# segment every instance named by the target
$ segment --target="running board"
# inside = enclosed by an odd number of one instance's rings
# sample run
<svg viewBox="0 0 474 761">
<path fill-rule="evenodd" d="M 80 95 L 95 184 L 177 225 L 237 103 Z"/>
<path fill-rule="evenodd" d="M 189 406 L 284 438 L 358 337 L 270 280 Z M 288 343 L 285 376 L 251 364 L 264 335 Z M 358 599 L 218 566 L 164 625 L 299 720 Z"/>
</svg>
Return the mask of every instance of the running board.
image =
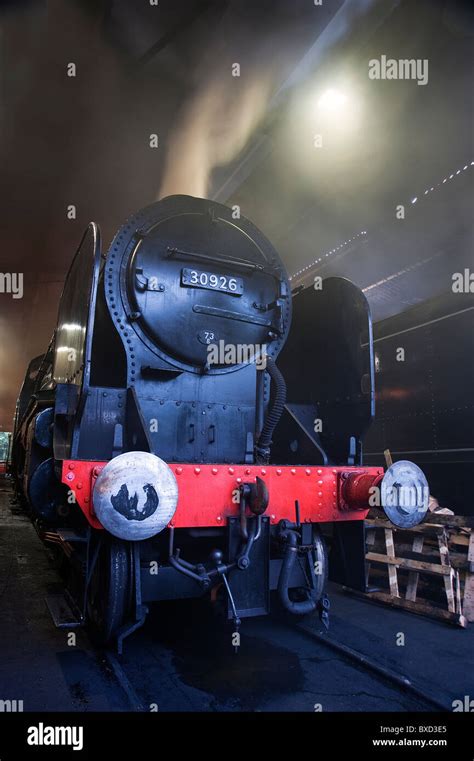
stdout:
<svg viewBox="0 0 474 761">
<path fill-rule="evenodd" d="M 74 607 L 64 592 L 49 593 L 46 597 L 45 601 L 55 626 L 61 629 L 68 629 L 82 627 L 84 623 L 80 614 L 74 612 Z"/>
</svg>

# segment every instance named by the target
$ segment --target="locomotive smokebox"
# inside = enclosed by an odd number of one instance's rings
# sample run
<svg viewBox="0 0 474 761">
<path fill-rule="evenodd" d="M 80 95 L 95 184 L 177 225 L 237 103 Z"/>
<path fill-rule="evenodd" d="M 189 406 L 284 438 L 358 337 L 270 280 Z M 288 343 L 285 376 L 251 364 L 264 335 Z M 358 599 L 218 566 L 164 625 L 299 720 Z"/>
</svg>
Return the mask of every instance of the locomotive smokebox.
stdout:
<svg viewBox="0 0 474 761">
<path fill-rule="evenodd" d="M 176 509 L 178 498 L 178 488 L 174 474 L 165 462 L 153 454 L 135 451 L 122 454 L 114 458 L 106 464 L 96 481 L 93 494 L 94 511 L 105 529 L 118 538 L 131 541 L 149 539 L 163 530 L 172 519 Z"/>
</svg>

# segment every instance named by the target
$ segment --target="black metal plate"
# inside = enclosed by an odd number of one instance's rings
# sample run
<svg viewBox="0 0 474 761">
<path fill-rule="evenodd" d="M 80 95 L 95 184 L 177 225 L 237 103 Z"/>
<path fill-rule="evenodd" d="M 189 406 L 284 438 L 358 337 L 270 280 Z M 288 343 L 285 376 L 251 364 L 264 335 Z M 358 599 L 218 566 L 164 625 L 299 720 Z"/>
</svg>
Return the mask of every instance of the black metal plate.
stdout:
<svg viewBox="0 0 474 761">
<path fill-rule="evenodd" d="M 253 546 L 250 555 L 250 566 L 244 571 L 236 569 L 230 572 L 228 578 L 229 584 L 234 600 L 238 616 L 242 618 L 268 614 L 270 609 L 269 588 L 269 534 L 270 523 L 268 517 L 262 517 L 261 536 Z M 233 561 L 238 554 L 242 544 L 239 520 L 235 518 L 229 518 L 228 530 L 229 554 L 229 560 Z M 228 608 L 228 618 L 232 619 L 232 610 L 229 603 Z"/>
</svg>

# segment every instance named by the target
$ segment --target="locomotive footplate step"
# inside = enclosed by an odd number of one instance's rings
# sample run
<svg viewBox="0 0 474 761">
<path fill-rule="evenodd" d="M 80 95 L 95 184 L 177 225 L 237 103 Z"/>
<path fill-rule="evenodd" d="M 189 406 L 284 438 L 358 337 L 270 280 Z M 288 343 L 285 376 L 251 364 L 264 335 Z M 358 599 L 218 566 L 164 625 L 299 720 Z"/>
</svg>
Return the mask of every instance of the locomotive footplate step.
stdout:
<svg viewBox="0 0 474 761">
<path fill-rule="evenodd" d="M 80 542 L 82 543 L 87 542 L 87 538 L 85 535 L 77 533 L 76 531 L 70 529 L 60 528 L 62 529 L 57 528 L 56 532 L 61 541 L 70 543 L 76 542 Z"/>
<path fill-rule="evenodd" d="M 45 599 L 46 604 L 53 620 L 54 624 L 57 628 L 76 628 L 82 626 L 82 621 L 79 615 L 75 614 L 72 606 L 65 593 L 56 591 L 48 593 Z"/>
<path fill-rule="evenodd" d="M 270 609 L 269 590 L 269 517 L 263 517 L 262 521 L 260 538 L 253 544 L 249 558 L 249 566 L 254 570 L 252 574 L 245 570 L 234 569 L 229 575 L 229 584 L 233 598 L 235 602 L 237 617 L 246 617 L 264 615 L 268 614 Z M 242 540 L 240 532 L 240 524 L 238 518 L 230 518 L 228 524 L 229 559 L 238 555 L 242 545 Z M 233 619 L 234 613 L 230 602 L 228 602 L 228 619 Z"/>
</svg>

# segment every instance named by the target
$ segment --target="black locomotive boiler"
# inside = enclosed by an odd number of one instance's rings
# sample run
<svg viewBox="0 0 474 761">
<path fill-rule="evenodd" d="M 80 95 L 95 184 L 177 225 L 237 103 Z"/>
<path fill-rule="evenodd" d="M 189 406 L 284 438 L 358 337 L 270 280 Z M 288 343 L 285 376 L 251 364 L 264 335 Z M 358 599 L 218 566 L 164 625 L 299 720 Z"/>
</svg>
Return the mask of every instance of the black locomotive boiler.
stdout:
<svg viewBox="0 0 474 761">
<path fill-rule="evenodd" d="M 67 275 L 54 334 L 45 354 L 31 361 L 17 404 L 13 449 L 13 470 L 17 489 L 45 543 L 65 560 L 77 617 L 103 642 L 118 641 L 142 624 L 151 601 L 207 596 L 223 600 L 236 629 L 244 617 L 269 613 L 272 598 L 292 614 L 303 615 L 323 607 L 328 560 L 321 525 L 331 528 L 331 569 L 353 585 L 364 584 L 362 522 L 377 493 L 393 521 L 412 525 L 424 517 L 429 493 L 423 474 L 410 462 L 398 462 L 383 475 L 383 468 L 362 465 L 362 440 L 374 414 L 372 333 L 369 309 L 363 293 L 345 278 L 330 278 L 292 293 L 284 266 L 269 241 L 254 225 L 227 207 L 205 199 L 173 195 L 136 213 L 119 229 L 104 258 L 97 224 L 89 224 Z M 412 498 L 399 499 L 405 489 Z"/>
</svg>

